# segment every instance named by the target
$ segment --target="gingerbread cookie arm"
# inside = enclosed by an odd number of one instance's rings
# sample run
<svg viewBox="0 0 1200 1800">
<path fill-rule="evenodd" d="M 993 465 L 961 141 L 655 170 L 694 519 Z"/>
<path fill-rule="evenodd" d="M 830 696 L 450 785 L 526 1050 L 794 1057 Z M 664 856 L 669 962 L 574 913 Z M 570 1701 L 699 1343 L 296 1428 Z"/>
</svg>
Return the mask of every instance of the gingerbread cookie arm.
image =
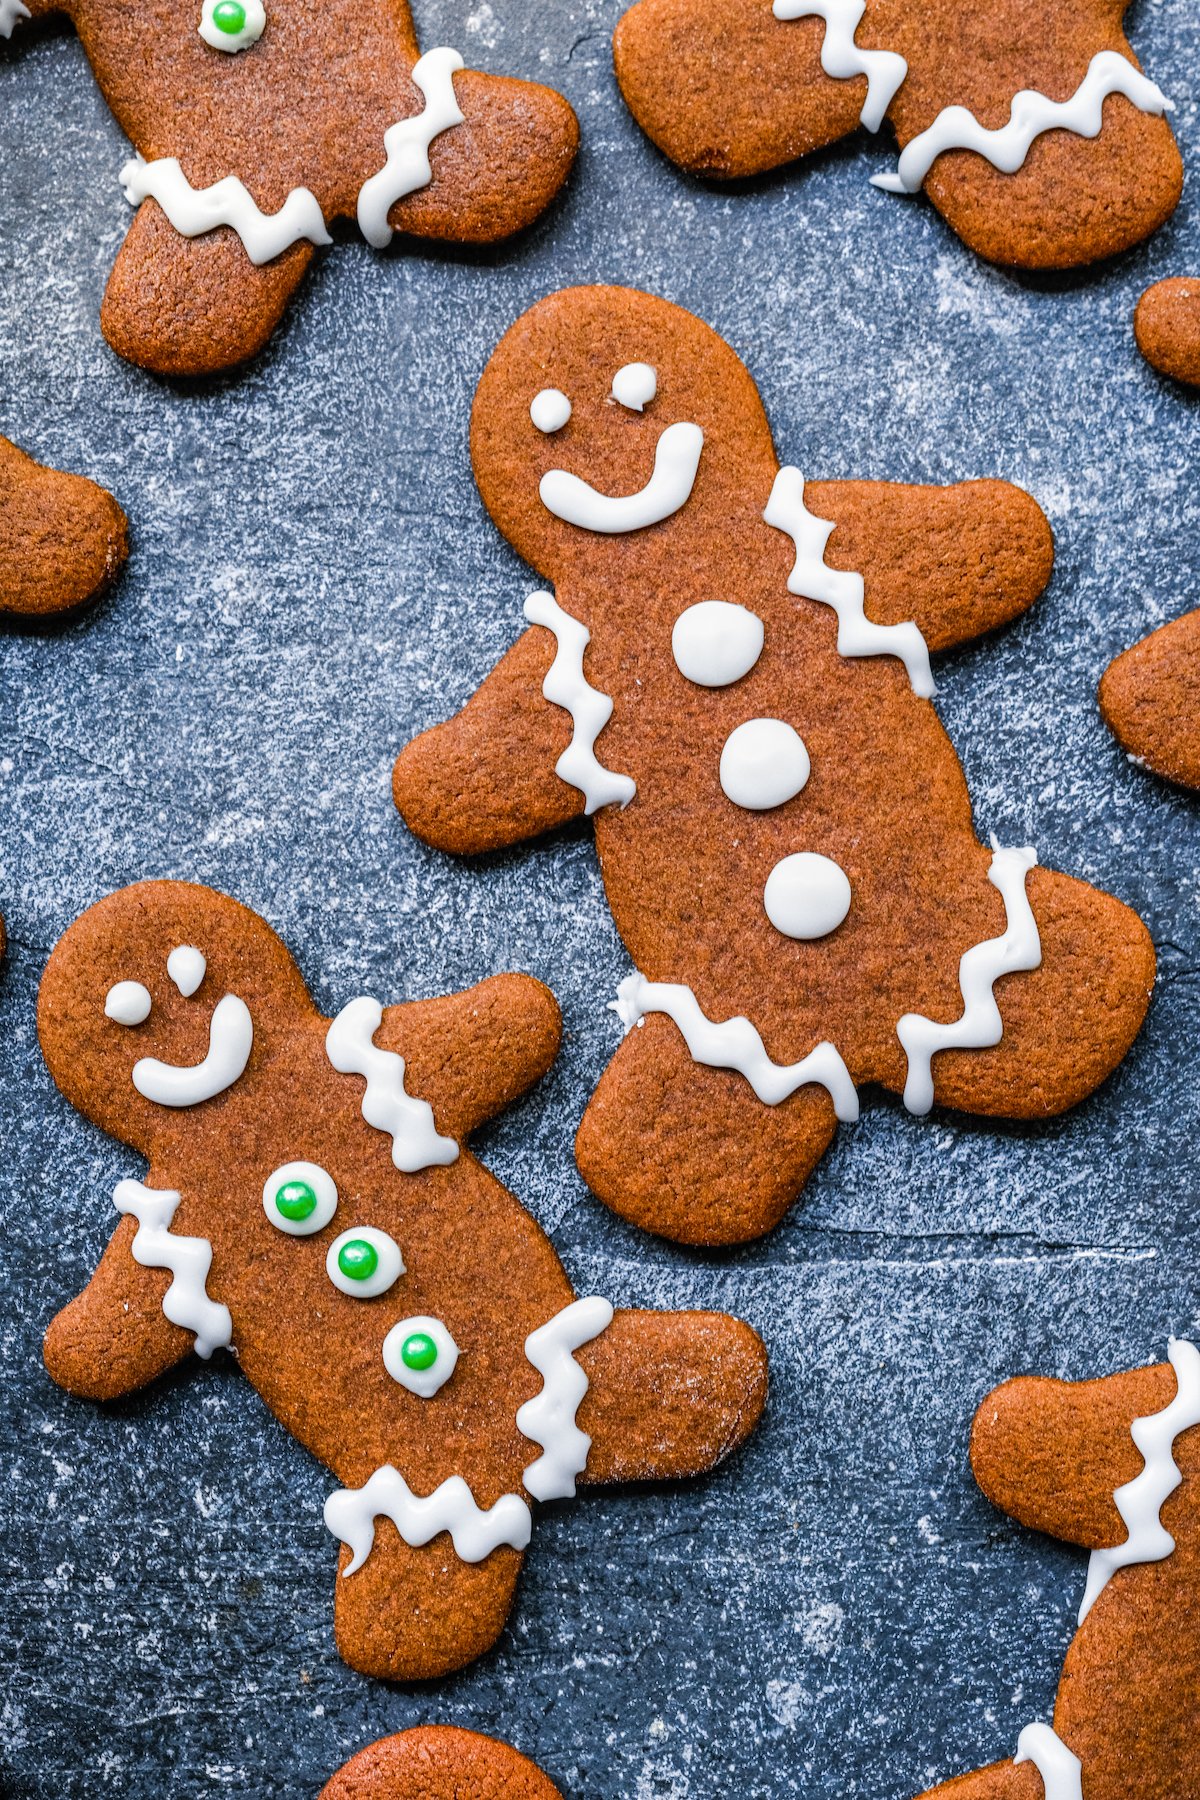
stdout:
<svg viewBox="0 0 1200 1800">
<path fill-rule="evenodd" d="M 577 1414 L 577 1424 L 592 1440 L 581 1482 L 592 1486 L 621 1481 L 689 1477 L 712 1469 L 747 1439 L 761 1416 L 767 1396 L 767 1355 L 759 1336 L 743 1322 L 719 1313 L 618 1310 L 608 1328 L 576 1354 L 590 1382 Z"/>
<path fill-rule="evenodd" d="M 354 1756 L 324 1787 L 318 1800 L 563 1800 L 560 1792 L 535 1765 L 505 1744 L 484 1735 L 454 1727 L 420 1726 L 376 1742 Z"/>
<path fill-rule="evenodd" d="M 357 1672 L 380 1679 L 410 1681 L 440 1678 L 462 1668 L 488 1651 L 502 1634 L 512 1602 L 523 1558 L 520 1552 L 503 1545 L 477 1564 L 460 1560 L 444 1533 L 422 1548 L 408 1545 L 387 1518 L 376 1520 L 373 1548 L 365 1563 L 348 1576 L 344 1573 L 353 1558 L 347 1545 L 341 1547 L 335 1593 L 335 1636 L 340 1655 Z"/>
<path fill-rule="evenodd" d="M 194 1348 L 195 1336 L 169 1321 L 163 1311 L 163 1302 L 172 1278 L 161 1269 L 140 1266 L 131 1252 L 137 1226 L 132 1218 L 124 1218 L 118 1225 L 87 1287 L 52 1319 L 42 1347 L 47 1369 L 55 1383 L 80 1398 L 108 1401 L 140 1389 L 184 1359 Z"/>
<path fill-rule="evenodd" d="M 1159 628 L 1113 660 L 1100 682 L 1098 698 L 1102 717 L 1126 752 L 1158 774 L 1186 786 L 1200 788 L 1200 611 L 1194 611 Z"/>
<path fill-rule="evenodd" d="M 942 487 L 863 482 L 807 483 L 804 502 L 813 514 L 836 523 L 824 558 L 829 566 L 864 574 L 866 613 L 873 622 L 886 625 L 914 621 L 933 652 L 973 639 L 1023 613 L 1043 592 L 1052 572 L 1054 549 L 1049 523 L 1034 499 L 1021 489 L 1003 481 L 983 480 Z"/>
<path fill-rule="evenodd" d="M 1144 1462 L 1130 1434 L 1134 1420 L 1160 1411 L 1169 1404 L 1178 1389 L 1176 1375 L 1169 1363 L 1089 1381 L 1069 1382 L 1043 1377 L 1019 1377 L 996 1388 L 981 1402 L 972 1427 L 970 1457 L 975 1478 L 990 1501 L 1021 1523 L 1089 1550 L 1122 1543 L 1128 1533 L 1113 1498 L 1115 1490 L 1138 1476 Z"/>
<path fill-rule="evenodd" d="M 528 839 L 584 814 L 584 793 L 557 776 L 554 768 L 572 740 L 569 714 L 546 700 L 541 690 L 554 658 L 555 642 L 551 632 L 538 628 L 525 632 L 456 717 L 421 734 L 400 753 L 394 768 L 393 793 L 396 806 L 414 834 L 435 848 L 462 854 L 494 850 Z"/>
<path fill-rule="evenodd" d="M 35 622 L 75 611 L 101 597 L 123 566 L 128 553 L 127 520 L 113 496 L 85 478 L 44 467 L 6 439 L 0 437 L 0 613 Z"/>
</svg>

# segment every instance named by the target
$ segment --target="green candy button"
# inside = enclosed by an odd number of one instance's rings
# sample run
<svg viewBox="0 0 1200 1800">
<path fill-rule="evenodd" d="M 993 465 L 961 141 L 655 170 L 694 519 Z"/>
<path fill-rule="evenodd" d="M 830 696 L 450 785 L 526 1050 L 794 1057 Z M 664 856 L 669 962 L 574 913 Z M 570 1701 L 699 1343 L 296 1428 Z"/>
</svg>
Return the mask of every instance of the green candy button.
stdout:
<svg viewBox="0 0 1200 1800">
<path fill-rule="evenodd" d="M 309 1218 L 316 1209 L 318 1202 L 314 1188 L 306 1181 L 294 1179 L 283 1183 L 275 1194 L 275 1204 L 281 1216 L 291 1222 L 301 1222 Z"/>
<path fill-rule="evenodd" d="M 231 36 L 236 36 L 244 30 L 247 22 L 246 7 L 238 0 L 219 0 L 212 12 L 212 21 L 221 32 Z"/>
<path fill-rule="evenodd" d="M 422 1372 L 431 1368 L 438 1359 L 438 1347 L 429 1333 L 419 1332 L 411 1335 L 404 1340 L 401 1349 L 401 1359 L 407 1368 L 416 1372 Z"/>
<path fill-rule="evenodd" d="M 339 1249 L 337 1261 L 341 1272 L 349 1279 L 357 1281 L 368 1281 L 375 1273 L 379 1264 L 379 1254 L 375 1247 L 366 1239 L 350 1239 Z"/>
</svg>

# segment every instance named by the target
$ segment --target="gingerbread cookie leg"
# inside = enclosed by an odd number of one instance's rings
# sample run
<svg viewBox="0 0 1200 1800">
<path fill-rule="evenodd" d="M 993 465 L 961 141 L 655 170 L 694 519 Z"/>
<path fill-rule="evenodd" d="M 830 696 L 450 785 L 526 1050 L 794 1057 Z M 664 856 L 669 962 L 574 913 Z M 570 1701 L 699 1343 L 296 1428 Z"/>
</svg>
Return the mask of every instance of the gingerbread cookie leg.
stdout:
<svg viewBox="0 0 1200 1800">
<path fill-rule="evenodd" d="M 348 1546 L 341 1547 L 335 1593 L 335 1636 L 339 1653 L 350 1666 L 370 1677 L 400 1681 L 437 1678 L 456 1671 L 490 1650 L 504 1630 L 523 1558 L 518 1551 L 502 1545 L 477 1564 L 461 1560 L 444 1532 L 424 1547 L 412 1547 L 402 1539 L 388 1518 L 376 1519 L 373 1545 L 364 1565 L 348 1574 L 353 1558 Z"/>
<path fill-rule="evenodd" d="M 823 1087 L 802 1088 L 775 1107 L 761 1102 L 742 1075 L 697 1064 L 673 1021 L 653 1015 L 629 1032 L 605 1071 L 580 1125 L 576 1141 L 576 1161 L 589 1187 L 615 1211 L 632 1223 L 682 1242 L 716 1246 L 749 1241 L 778 1223 L 833 1139 L 837 1123 L 831 1099 Z"/>
</svg>

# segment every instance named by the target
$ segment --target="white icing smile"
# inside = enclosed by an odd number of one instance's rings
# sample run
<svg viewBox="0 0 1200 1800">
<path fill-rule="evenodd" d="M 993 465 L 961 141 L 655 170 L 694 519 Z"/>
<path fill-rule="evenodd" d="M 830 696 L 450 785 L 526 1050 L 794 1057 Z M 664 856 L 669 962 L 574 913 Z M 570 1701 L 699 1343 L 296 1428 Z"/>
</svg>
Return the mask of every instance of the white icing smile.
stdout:
<svg viewBox="0 0 1200 1800">
<path fill-rule="evenodd" d="M 156 1104 L 174 1108 L 190 1107 L 217 1096 L 233 1085 L 243 1073 L 248 1062 L 253 1042 L 253 1024 L 248 1008 L 238 996 L 227 993 L 217 1005 L 211 1018 L 209 1050 L 202 1062 L 196 1065 L 173 1065 L 154 1058 L 142 1058 L 135 1064 L 132 1073 L 133 1084 L 139 1093 Z"/>
<path fill-rule="evenodd" d="M 567 523 L 602 534 L 624 534 L 661 522 L 680 510 L 692 493 L 703 445 L 703 432 L 699 426 L 684 421 L 666 427 L 657 441 L 653 474 L 643 488 L 628 496 L 610 496 L 600 492 L 577 475 L 558 469 L 547 471 L 538 487 L 542 503 L 554 516 Z"/>
</svg>

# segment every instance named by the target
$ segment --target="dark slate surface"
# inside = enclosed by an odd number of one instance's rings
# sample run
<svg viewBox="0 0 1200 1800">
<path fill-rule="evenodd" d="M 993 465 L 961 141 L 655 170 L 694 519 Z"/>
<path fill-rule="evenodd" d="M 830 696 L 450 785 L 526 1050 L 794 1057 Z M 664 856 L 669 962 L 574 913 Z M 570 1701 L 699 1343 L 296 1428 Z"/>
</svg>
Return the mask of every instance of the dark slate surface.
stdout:
<svg viewBox="0 0 1200 1800">
<path fill-rule="evenodd" d="M 579 109 L 585 149 L 567 198 L 526 240 L 498 259 L 340 247 L 327 256 L 270 352 L 245 377 L 182 393 L 124 366 L 101 341 L 96 309 L 128 216 L 115 179 L 124 148 L 71 35 L 21 30 L 0 57 L 0 428 L 52 463 L 87 470 L 119 493 L 132 519 L 136 553 L 121 587 L 97 613 L 57 635 L 0 638 L 0 890 L 13 941 L 0 982 L 4 1192 L 0 1768 L 11 1796 L 312 1796 L 344 1757 L 380 1733 L 435 1718 L 496 1731 L 537 1757 L 575 1800 L 794 1795 L 903 1800 L 930 1781 L 1011 1753 L 1021 1725 L 1049 1713 L 1085 1559 L 1010 1526 L 977 1495 L 965 1462 L 968 1421 L 987 1385 L 1022 1368 L 1080 1376 L 1162 1355 L 1169 1332 L 1195 1332 L 1199 806 L 1127 765 L 1098 722 L 1094 683 L 1113 651 L 1196 601 L 1197 410 L 1135 355 L 1130 312 L 1149 279 L 1200 267 L 1200 220 L 1188 200 L 1156 242 L 1085 280 L 1018 280 L 975 262 L 925 205 L 881 196 L 866 183 L 889 153 L 866 139 L 777 178 L 725 192 L 682 180 L 642 139 L 618 101 L 608 52 L 619 0 L 428 0 L 417 9 L 424 44 L 458 43 L 473 63 L 557 84 Z M 1163 971 L 1147 1028 L 1124 1068 L 1095 1101 L 1043 1131 L 908 1119 L 886 1102 L 843 1136 L 785 1226 L 742 1255 L 683 1254 L 620 1226 L 582 1189 L 569 1152 L 575 1122 L 618 1034 L 602 1004 L 625 969 L 584 829 L 529 852 L 459 867 L 412 842 L 389 804 L 389 764 L 409 735 L 457 707 L 516 634 L 530 580 L 485 517 L 468 470 L 466 420 L 476 378 L 502 329 L 535 297 L 582 278 L 639 284 L 691 306 L 730 338 L 761 384 L 782 456 L 813 476 L 1010 477 L 1039 496 L 1059 540 L 1054 586 L 1028 620 L 943 664 L 941 710 L 967 765 L 980 826 L 1114 890 L 1152 923 Z M 494 1654 L 455 1681 L 413 1692 L 366 1682 L 339 1663 L 331 1638 L 334 1550 L 319 1517 L 329 1479 L 284 1435 L 230 1362 L 195 1368 L 107 1414 L 64 1397 L 43 1374 L 38 1345 L 47 1320 L 87 1277 L 112 1223 L 111 1187 L 136 1161 L 82 1122 L 52 1090 L 34 1040 L 35 986 L 54 939 L 97 896 L 147 873 L 198 878 L 239 895 L 281 930 L 327 1011 L 361 990 L 396 999 L 454 988 L 509 966 L 537 971 L 563 999 L 569 1035 L 557 1071 L 479 1147 L 552 1232 L 578 1285 L 629 1302 L 720 1305 L 750 1318 L 770 1343 L 774 1383 L 766 1428 L 731 1467 L 686 1489 L 614 1493 L 543 1513 L 511 1628 Z M 1135 42 L 1179 107 L 1184 154 L 1196 144 L 1200 23 L 1184 0 L 1140 5 Z"/>
</svg>

